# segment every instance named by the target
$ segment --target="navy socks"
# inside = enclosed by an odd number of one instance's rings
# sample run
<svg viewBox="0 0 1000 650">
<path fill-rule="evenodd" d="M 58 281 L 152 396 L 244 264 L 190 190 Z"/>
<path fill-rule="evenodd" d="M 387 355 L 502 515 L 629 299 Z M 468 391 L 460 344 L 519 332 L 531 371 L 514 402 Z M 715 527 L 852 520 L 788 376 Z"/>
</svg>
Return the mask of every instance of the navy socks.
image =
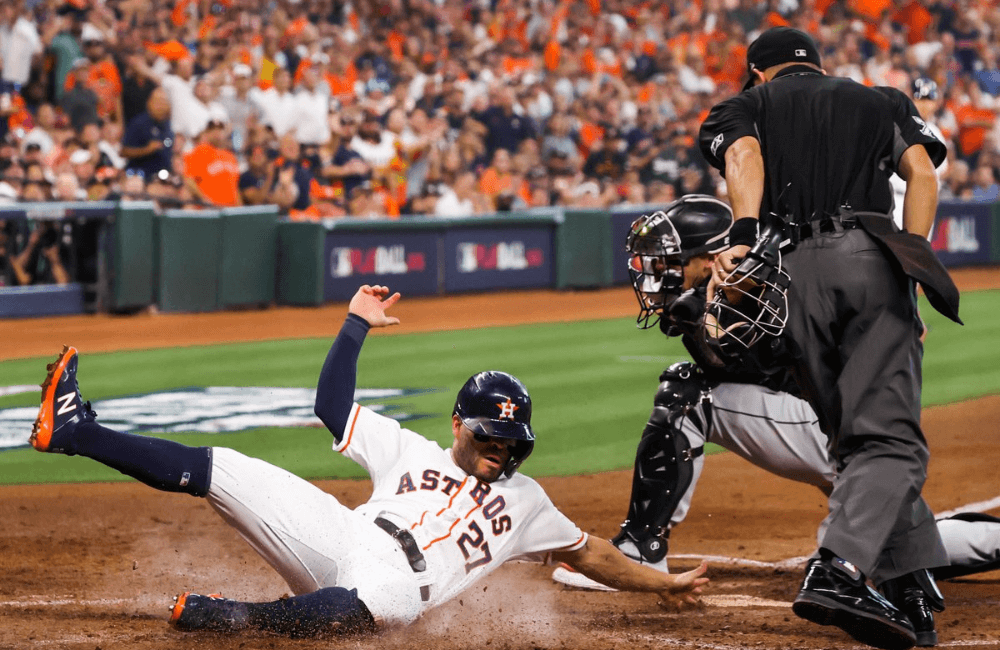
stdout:
<svg viewBox="0 0 1000 650">
<path fill-rule="evenodd" d="M 211 483 L 212 449 L 208 447 L 189 447 L 173 441 L 118 432 L 102 426 L 94 421 L 84 421 L 77 426 L 66 448 L 67 453 L 88 457 L 159 490 L 171 492 L 181 492 L 200 497 L 207 495 Z"/>
</svg>

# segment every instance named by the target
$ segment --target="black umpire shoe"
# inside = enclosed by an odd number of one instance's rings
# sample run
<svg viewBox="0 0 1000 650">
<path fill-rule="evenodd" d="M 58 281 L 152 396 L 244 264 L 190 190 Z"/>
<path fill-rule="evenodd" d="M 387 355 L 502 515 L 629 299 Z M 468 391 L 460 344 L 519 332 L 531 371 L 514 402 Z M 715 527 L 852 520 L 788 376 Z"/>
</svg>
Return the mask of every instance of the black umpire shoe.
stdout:
<svg viewBox="0 0 1000 650">
<path fill-rule="evenodd" d="M 935 627 L 934 612 L 944 611 L 944 600 L 930 576 L 925 571 L 923 576 L 912 573 L 888 581 L 881 586 L 886 598 L 907 616 L 914 628 L 916 636 L 916 645 L 920 647 L 932 647 L 937 645 L 938 639 Z M 925 585 L 921 585 L 921 576 Z"/>
<path fill-rule="evenodd" d="M 886 650 L 907 650 L 915 645 L 916 638 L 913 626 L 905 615 L 868 585 L 862 572 L 849 562 L 835 556 L 828 559 L 815 559 L 809 563 L 804 581 L 793 604 L 793 612 L 800 617 L 820 625 L 835 625 L 861 643 Z"/>
</svg>

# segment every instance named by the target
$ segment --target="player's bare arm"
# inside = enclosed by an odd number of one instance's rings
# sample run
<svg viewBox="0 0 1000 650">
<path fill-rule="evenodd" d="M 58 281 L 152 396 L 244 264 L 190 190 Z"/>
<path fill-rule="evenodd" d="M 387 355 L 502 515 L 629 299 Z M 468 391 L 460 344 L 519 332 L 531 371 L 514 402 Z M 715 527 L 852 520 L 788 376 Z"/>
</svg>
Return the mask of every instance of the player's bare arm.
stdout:
<svg viewBox="0 0 1000 650">
<path fill-rule="evenodd" d="M 568 565 L 585 576 L 621 591 L 632 591 L 655 592 L 668 604 L 680 606 L 684 603 L 695 604 L 702 589 L 710 580 L 704 576 L 708 564 L 704 562 L 694 570 L 678 574 L 668 574 L 630 560 L 607 540 L 591 536 L 582 548 L 572 551 L 560 551 L 553 553 L 553 559 Z"/>
<path fill-rule="evenodd" d="M 735 219 L 750 217 L 757 219 L 763 197 L 764 183 L 764 163 L 759 141 L 755 137 L 745 136 L 735 141 L 725 152 L 726 175 L 728 193 Z M 720 281 L 736 267 L 749 250 L 750 246 L 738 245 L 720 253 L 716 261 L 714 273 Z"/>
<path fill-rule="evenodd" d="M 906 149 L 900 158 L 898 174 L 906 181 L 906 187 L 903 205 L 903 226 L 909 232 L 927 238 L 934 221 L 938 199 L 938 182 L 935 168 L 924 146 L 916 145 Z"/>
<path fill-rule="evenodd" d="M 389 316 L 384 313 L 401 298 L 401 294 L 397 292 L 391 295 L 387 287 L 379 285 L 372 286 L 368 285 L 362 285 L 351 299 L 349 306 L 349 312 L 366 320 L 371 327 L 384 327 L 400 323 L 399 319 L 393 316 Z"/>
</svg>

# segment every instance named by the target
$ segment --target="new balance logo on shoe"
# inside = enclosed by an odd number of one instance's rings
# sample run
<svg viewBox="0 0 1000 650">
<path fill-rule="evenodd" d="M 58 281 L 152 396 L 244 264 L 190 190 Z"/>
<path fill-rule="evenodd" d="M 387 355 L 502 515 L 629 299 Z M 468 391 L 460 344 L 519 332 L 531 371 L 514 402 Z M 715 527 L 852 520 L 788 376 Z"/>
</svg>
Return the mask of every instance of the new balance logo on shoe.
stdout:
<svg viewBox="0 0 1000 650">
<path fill-rule="evenodd" d="M 56 414 L 61 416 L 76 410 L 76 405 L 73 400 L 76 396 L 76 392 L 71 392 L 57 397 L 57 401 L 60 403 L 60 407 Z"/>
</svg>

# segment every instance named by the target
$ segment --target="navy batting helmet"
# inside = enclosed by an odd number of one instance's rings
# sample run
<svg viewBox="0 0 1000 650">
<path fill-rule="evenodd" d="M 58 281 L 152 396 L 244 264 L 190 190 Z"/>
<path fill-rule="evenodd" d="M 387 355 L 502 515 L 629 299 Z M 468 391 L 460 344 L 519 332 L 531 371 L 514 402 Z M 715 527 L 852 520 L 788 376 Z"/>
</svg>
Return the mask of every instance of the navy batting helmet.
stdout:
<svg viewBox="0 0 1000 650">
<path fill-rule="evenodd" d="M 726 235 L 732 223 L 732 212 L 727 204 L 711 196 L 694 194 L 685 196 L 668 205 L 664 210 L 640 217 L 632 225 L 626 241 L 626 249 L 629 254 L 629 272 L 640 306 L 640 314 L 636 322 L 644 330 L 655 325 L 663 313 L 683 293 L 684 265 L 692 257 L 706 253 L 718 253 L 726 248 Z"/>
<path fill-rule="evenodd" d="M 531 410 L 531 400 L 526 388 L 516 377 L 502 371 L 486 371 L 475 374 L 468 379 L 458 393 L 453 411 L 474 434 L 505 439 L 513 441 L 510 459 L 504 469 L 504 475 L 511 477 L 533 450 L 535 436 L 530 426 Z"/>
</svg>

